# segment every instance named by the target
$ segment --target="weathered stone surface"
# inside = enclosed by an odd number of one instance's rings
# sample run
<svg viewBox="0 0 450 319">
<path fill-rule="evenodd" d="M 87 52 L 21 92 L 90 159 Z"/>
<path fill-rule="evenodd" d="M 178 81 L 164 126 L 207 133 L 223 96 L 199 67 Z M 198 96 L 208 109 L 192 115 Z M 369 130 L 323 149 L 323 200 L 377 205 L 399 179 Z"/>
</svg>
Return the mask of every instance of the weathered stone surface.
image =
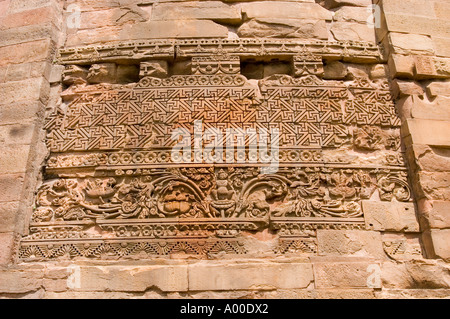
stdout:
<svg viewBox="0 0 450 319">
<path fill-rule="evenodd" d="M 405 129 L 405 133 L 408 132 L 411 136 L 414 144 L 424 144 L 438 146 L 450 146 L 450 127 L 446 121 L 431 120 L 419 119 L 408 119 L 406 123 Z M 436 132 L 441 132 L 437 135 Z"/>
<path fill-rule="evenodd" d="M 427 145 L 413 144 L 412 146 L 414 153 L 415 160 L 420 169 L 426 171 L 433 172 L 443 172 L 450 171 L 450 155 L 448 150 L 444 148 L 442 149 L 434 147 L 431 147 Z"/>
<path fill-rule="evenodd" d="M 326 262 L 313 262 L 315 285 L 317 289 L 336 288 L 381 288 L 381 272 L 379 271 L 380 267 L 378 262 L 360 261 L 334 262 L 329 260 Z"/>
<path fill-rule="evenodd" d="M 43 276 L 43 272 L 38 269 L 25 269 L 19 270 L 14 270 L 0 269 L 0 293 L 4 293 L 11 294 L 28 293 L 37 290 L 42 286 Z"/>
<path fill-rule="evenodd" d="M 450 235 L 450 229 L 434 229 L 427 231 L 428 235 L 433 246 L 434 257 L 443 258 L 446 262 L 450 261 L 450 243 L 449 239 Z M 442 279 L 444 279 L 448 288 L 450 285 L 450 270 L 447 265 L 446 272 L 446 276 Z M 426 234 L 425 238 L 428 236 Z"/>
<path fill-rule="evenodd" d="M 370 77 L 372 80 L 383 79 L 384 79 L 389 76 L 389 72 L 388 68 L 386 64 L 377 64 L 373 66 L 372 66 L 370 70 Z"/>
<path fill-rule="evenodd" d="M 147 76 L 154 77 L 163 78 L 168 76 L 168 65 L 167 61 L 161 60 L 155 60 L 147 62 L 142 62 L 140 65 L 140 73 L 139 75 L 141 78 Z"/>
<path fill-rule="evenodd" d="M 49 89 L 48 83 L 44 83 L 45 79 L 41 78 L 35 78 L 22 81 L 17 81 L 0 84 L 0 101 L 5 104 L 18 102 L 23 101 L 35 101 L 41 99 L 43 94 L 44 95 L 49 93 L 45 91 Z"/>
<path fill-rule="evenodd" d="M 396 78 L 412 78 L 414 75 L 415 62 L 412 56 L 406 55 L 392 54 L 389 56 L 388 63 L 391 77 Z"/>
<path fill-rule="evenodd" d="M 24 174 L 5 174 L 0 176 L 0 202 L 8 202 L 17 201 L 21 200 L 21 195 L 24 178 Z"/>
<path fill-rule="evenodd" d="M 384 202 L 362 201 L 362 206 L 364 214 L 366 226 L 369 229 L 380 231 L 414 232 L 419 232 L 419 225 L 416 217 L 415 208 L 413 203 L 399 203 L 401 202 L 394 203 Z"/>
<path fill-rule="evenodd" d="M 162 291 L 186 291 L 188 287 L 187 266 L 182 265 L 170 266 L 134 266 L 82 267 L 79 271 L 80 277 L 73 282 L 75 282 L 74 289 L 84 291 L 125 291 L 127 292 L 138 291 L 142 292 L 152 288 L 155 288 Z M 72 273 L 76 274 L 76 270 Z"/>
<path fill-rule="evenodd" d="M 433 201 L 432 206 L 430 210 L 427 214 L 427 219 L 429 224 L 431 228 L 450 228 L 450 201 Z"/>
<path fill-rule="evenodd" d="M 0 205 L 0 233 L 12 232 L 15 228 L 15 223 L 18 210 L 19 204 L 18 202 L 5 202 Z"/>
<path fill-rule="evenodd" d="M 247 289 L 264 290 L 270 290 L 276 288 L 292 289 L 308 287 L 313 280 L 312 267 L 310 263 L 299 263 L 295 262 L 289 263 L 273 263 L 267 262 L 263 264 L 254 263 L 238 264 L 209 265 L 206 263 L 199 263 L 189 266 L 189 291 L 208 290 L 243 290 Z"/>
<path fill-rule="evenodd" d="M 152 20 L 179 20 L 202 19 L 207 19 L 220 22 L 231 23 L 238 23 L 243 19 L 239 9 L 223 3 L 219 1 L 204 1 L 196 2 L 170 3 L 161 3 L 154 6 L 152 10 Z"/>
<path fill-rule="evenodd" d="M 285 37 L 288 38 L 300 38 L 307 39 L 311 38 L 322 39 L 328 39 L 328 33 L 325 21 L 323 20 L 312 20 L 290 19 L 262 18 L 253 19 L 248 22 L 246 22 L 238 28 L 238 35 L 241 37 L 260 38 L 258 37 L 279 38 Z"/>
<path fill-rule="evenodd" d="M 375 33 L 374 29 L 364 24 L 357 23 L 353 22 L 344 22 L 338 21 L 332 23 L 330 30 L 336 40 L 341 41 L 351 40 L 355 41 L 372 42 L 376 42 Z"/>
<path fill-rule="evenodd" d="M 419 172 L 419 176 L 420 184 L 422 190 L 427 198 L 438 200 L 450 200 L 450 172 Z"/>
<path fill-rule="evenodd" d="M 369 231 L 347 230 L 317 230 L 318 250 L 318 254 L 324 256 L 347 256 L 370 257 L 380 258 L 384 256 L 380 233 Z"/>
<path fill-rule="evenodd" d="M 30 145 L 13 145 L 8 147 L 4 147 L 0 156 L 0 174 L 25 173 L 27 168 L 28 156 L 30 149 Z M 1 143 L 1 136 L 0 141 Z"/>
<path fill-rule="evenodd" d="M 98 10 L 94 11 L 82 12 L 80 18 L 80 29 L 91 29 L 109 26 L 122 25 L 126 23 L 133 22 L 144 22 L 148 20 L 149 16 L 146 12 L 139 7 L 135 6 L 136 7 L 130 7 L 118 8 L 107 10 Z"/>
<path fill-rule="evenodd" d="M 441 19 L 437 19 L 423 16 L 394 13 L 384 13 L 388 29 L 393 32 L 408 33 L 426 35 L 433 35 L 439 37 L 447 37 L 450 24 L 449 20 Z"/>
<path fill-rule="evenodd" d="M 413 95 L 423 96 L 424 92 L 424 90 L 420 84 L 420 83 L 413 81 L 407 81 L 396 79 L 392 82 L 393 93 L 395 97 L 401 97 Z M 418 99 L 414 99 L 415 102 Z"/>
<path fill-rule="evenodd" d="M 61 19 L 58 14 L 55 8 L 48 6 L 49 7 L 35 8 L 37 9 L 28 10 L 10 14 L 0 20 L 0 29 L 8 29 L 15 28 L 32 25 L 50 25 L 56 22 L 56 20 Z"/>
<path fill-rule="evenodd" d="M 383 287 L 390 288 L 416 289 L 418 288 L 423 289 L 432 288 L 430 289 L 449 288 L 450 284 L 450 270 L 448 265 L 438 261 L 424 260 L 416 259 L 418 260 L 407 261 L 403 263 L 384 262 L 382 265 L 382 271 Z"/>
<path fill-rule="evenodd" d="M 352 80 L 358 78 L 369 78 L 369 67 L 366 65 L 348 63 L 344 65 L 346 65 L 347 72 L 347 78 Z"/>
<path fill-rule="evenodd" d="M 355 22 L 365 24 L 368 22 L 370 17 L 371 17 L 372 13 L 367 7 L 360 7 L 344 6 L 335 11 L 335 13 L 333 19 L 334 21 L 338 21 Z M 371 27 L 366 25 L 366 27 L 370 28 Z"/>
<path fill-rule="evenodd" d="M 112 63 L 103 63 L 101 64 L 93 64 L 89 70 L 86 78 L 88 82 L 92 84 L 105 83 L 117 83 L 117 68 L 116 64 Z"/>
<path fill-rule="evenodd" d="M 424 257 L 423 245 L 421 243 L 421 237 L 422 237 L 420 233 L 409 234 L 393 232 L 385 232 L 382 236 L 383 245 L 383 249 L 385 253 L 390 259 L 398 261 L 402 261 L 415 259 Z"/>
<path fill-rule="evenodd" d="M 341 6 L 355 6 L 366 7 L 372 4 L 372 0 L 322 0 L 319 2 L 327 8 L 333 8 Z"/>
<path fill-rule="evenodd" d="M 220 38 L 228 38 L 228 29 L 224 26 L 218 24 L 212 21 L 206 20 L 173 20 L 171 21 L 154 21 L 138 23 L 133 25 L 126 25 L 121 31 L 119 37 L 120 40 L 140 39 L 156 39 L 179 38 L 209 38 L 213 37 Z"/>
<path fill-rule="evenodd" d="M 324 74 L 323 78 L 326 79 L 334 80 L 343 79 L 347 76 L 348 71 L 346 65 L 338 61 L 333 61 L 324 65 Z"/>
<path fill-rule="evenodd" d="M 6 265 L 10 263 L 11 263 L 11 258 L 13 251 L 12 252 L 14 245 L 14 233 L 12 232 L 8 232 L 4 233 L 0 233 L 0 265 Z M 0 278 L 1 280 L 2 275 L 0 270 Z M 1 287 L 2 285 L 0 284 L 0 290 L 2 289 Z M 0 283 L 4 281 L 0 280 Z"/>
<path fill-rule="evenodd" d="M 382 0 L 383 11 L 387 13 L 398 14 L 408 14 L 414 16 L 428 17 L 432 18 L 436 17 L 433 5 L 434 4 L 418 0 L 407 0 L 403 1 L 389 0 Z"/>
<path fill-rule="evenodd" d="M 245 14 L 247 18 L 251 19 L 256 18 L 268 18 L 291 19 L 332 20 L 332 13 L 316 3 L 301 3 L 278 1 L 274 2 L 264 1 L 257 1 L 255 2 L 243 3 L 240 5 L 243 14 Z"/>
<path fill-rule="evenodd" d="M 3 66 L 11 64 L 17 64 L 38 61 L 46 60 L 48 57 L 48 51 L 50 47 L 50 41 L 46 39 L 41 40 L 33 41 L 15 45 L 7 46 L 0 46 L 0 66 Z"/>
<path fill-rule="evenodd" d="M 41 106 L 41 102 L 35 102 L 32 101 L 28 102 L 22 102 L 7 104 L 0 104 L 0 125 L 22 123 L 26 123 L 36 118 L 37 113 Z"/>
<path fill-rule="evenodd" d="M 437 56 L 450 57 L 450 38 L 448 37 L 437 37 L 433 36 L 431 37 L 433 42 L 434 50 Z"/>
<path fill-rule="evenodd" d="M 428 36 L 424 35 L 412 34 L 407 34 L 391 32 L 389 36 L 393 51 L 393 53 L 400 54 L 434 54 L 434 48 L 432 39 Z"/>
<path fill-rule="evenodd" d="M 428 85 L 427 84 L 426 90 L 428 95 L 432 97 L 439 96 L 450 96 L 450 81 L 445 81 L 447 82 L 433 82 Z"/>
</svg>

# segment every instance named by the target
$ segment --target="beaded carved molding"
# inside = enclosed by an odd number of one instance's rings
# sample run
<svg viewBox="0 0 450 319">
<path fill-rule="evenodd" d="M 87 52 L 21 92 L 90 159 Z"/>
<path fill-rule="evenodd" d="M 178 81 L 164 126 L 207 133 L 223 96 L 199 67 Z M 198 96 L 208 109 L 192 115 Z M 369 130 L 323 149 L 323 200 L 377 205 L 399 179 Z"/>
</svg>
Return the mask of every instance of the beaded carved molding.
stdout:
<svg viewBox="0 0 450 319">
<path fill-rule="evenodd" d="M 315 235 L 318 229 L 366 229 L 361 200 L 408 202 L 412 200 L 406 169 L 400 149 L 399 122 L 387 82 L 356 78 L 350 81 L 323 80 L 323 58 L 330 57 L 345 58 L 346 54 L 358 55 L 363 62 L 380 60 L 378 46 L 354 43 L 302 43 L 283 41 L 247 41 L 203 40 L 195 41 L 129 43 L 106 46 L 61 50 L 57 60 L 69 69 L 75 66 L 115 60 L 139 61 L 142 77 L 139 82 L 122 85 L 88 85 L 77 89 L 71 102 L 50 115 L 46 125 L 49 154 L 45 169 L 45 180 L 36 193 L 35 206 L 30 218 L 28 235 L 22 238 L 19 255 L 24 260 L 60 258 L 144 258 L 185 254 L 207 257 L 216 254 L 243 255 L 258 252 L 246 242 L 260 232 L 269 232 L 274 239 L 267 254 L 317 254 Z M 224 130 L 229 128 L 279 130 L 279 169 L 273 173 L 261 174 L 260 164 L 249 150 L 242 153 L 246 163 L 231 161 L 237 154 L 225 154 L 222 163 L 209 164 L 204 162 L 173 162 L 171 133 L 179 127 L 191 132 L 197 120 L 202 120 L 204 130 L 212 127 Z M 292 64 L 291 74 L 277 74 L 251 82 L 241 74 L 241 59 L 245 56 L 270 58 L 282 54 Z M 155 77 L 147 76 L 146 62 L 156 59 L 175 59 L 180 56 L 191 59 L 192 74 Z"/>
</svg>

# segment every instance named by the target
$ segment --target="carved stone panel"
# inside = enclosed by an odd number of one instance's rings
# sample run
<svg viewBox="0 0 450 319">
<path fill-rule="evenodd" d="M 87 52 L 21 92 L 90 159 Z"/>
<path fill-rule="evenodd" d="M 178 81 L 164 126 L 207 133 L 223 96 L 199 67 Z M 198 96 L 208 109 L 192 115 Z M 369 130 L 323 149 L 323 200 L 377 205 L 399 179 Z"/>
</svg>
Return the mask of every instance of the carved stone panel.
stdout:
<svg viewBox="0 0 450 319">
<path fill-rule="evenodd" d="M 140 82 L 123 85 L 115 84 L 72 85 L 71 102 L 51 115 L 46 124 L 49 157 L 45 167 L 46 179 L 36 194 L 36 206 L 30 218 L 28 235 L 21 240 L 20 257 L 26 260 L 70 257 L 95 258 L 145 258 L 183 253 L 201 256 L 222 253 L 237 255 L 253 253 L 247 239 L 261 232 L 269 232 L 275 239 L 269 254 L 317 254 L 315 235 L 318 229 L 367 229 L 361 200 L 411 202 L 411 193 L 400 149 L 399 124 L 387 83 L 360 78 L 349 81 L 322 81 L 324 51 L 346 53 L 350 48 L 348 44 L 323 43 L 319 51 L 317 44 L 299 46 L 289 42 L 266 44 L 270 48 L 277 47 L 290 59 L 293 69 L 291 74 L 276 74 L 258 81 L 250 81 L 240 73 L 240 63 L 245 51 L 252 57 L 259 45 L 259 55 L 266 58 L 280 55 L 255 40 L 225 43 L 222 47 L 210 41 L 195 44 L 181 41 L 177 44 L 148 43 L 139 45 L 133 52 L 143 59 L 144 50 L 153 50 L 142 64 Z M 181 129 L 192 137 L 216 129 L 215 142 L 234 146 L 216 155 L 214 164 L 196 156 L 196 152 L 175 156 L 173 132 Z M 279 159 L 277 170 L 267 173 L 261 152 L 252 152 L 252 137 L 239 144 L 224 133 L 229 129 L 258 132 L 278 131 L 278 148 L 269 155 Z M 81 49 L 74 52 L 62 51 L 59 59 L 74 70 L 90 49 L 92 63 L 126 53 L 128 45 L 119 48 Z M 168 76 L 166 71 L 153 73 L 152 59 L 159 61 L 172 51 L 178 52 L 177 57 L 191 60 L 192 74 Z M 374 48 L 352 44 L 364 56 L 374 58 Z M 204 148 L 210 139 L 206 136 L 198 146 Z M 187 140 L 190 147 L 195 144 L 195 138 Z M 165 71 L 166 63 L 156 62 Z M 129 61 L 135 61 L 136 57 L 129 55 Z"/>
</svg>

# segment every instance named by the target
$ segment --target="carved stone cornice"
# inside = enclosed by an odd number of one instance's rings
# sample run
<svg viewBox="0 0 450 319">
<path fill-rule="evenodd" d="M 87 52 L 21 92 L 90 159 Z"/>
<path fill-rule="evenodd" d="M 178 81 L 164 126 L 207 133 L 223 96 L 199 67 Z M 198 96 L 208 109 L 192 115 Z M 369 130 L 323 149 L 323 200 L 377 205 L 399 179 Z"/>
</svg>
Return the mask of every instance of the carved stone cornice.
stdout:
<svg viewBox="0 0 450 319">
<path fill-rule="evenodd" d="M 352 41 L 314 41 L 263 39 L 194 39 L 190 40 L 144 40 L 115 43 L 111 44 L 61 49 L 57 53 L 56 64 L 88 64 L 112 61 L 141 61 L 151 59 L 162 59 L 171 60 L 177 57 L 189 57 L 211 55 L 231 55 L 247 57 L 269 57 L 294 56 L 312 54 L 326 58 L 358 61 L 362 63 L 370 63 L 379 62 L 383 59 L 380 47 L 372 43 Z"/>
</svg>

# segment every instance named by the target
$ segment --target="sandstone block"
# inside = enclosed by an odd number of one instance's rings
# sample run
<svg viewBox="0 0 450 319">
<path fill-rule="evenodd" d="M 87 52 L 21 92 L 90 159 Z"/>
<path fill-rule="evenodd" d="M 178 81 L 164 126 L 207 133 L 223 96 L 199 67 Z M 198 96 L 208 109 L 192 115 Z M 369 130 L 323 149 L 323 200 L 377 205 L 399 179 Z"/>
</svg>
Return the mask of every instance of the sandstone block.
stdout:
<svg viewBox="0 0 450 319">
<path fill-rule="evenodd" d="M 47 0 L 10 0 L 9 13 L 14 13 L 23 11 L 27 10 L 31 10 L 43 7 L 49 6 L 51 3 Z"/>
<path fill-rule="evenodd" d="M 408 272 L 405 264 L 403 263 L 387 262 L 383 262 L 381 267 L 382 271 L 382 282 L 383 288 L 387 288 L 406 289 L 414 287 L 414 282 L 412 276 Z"/>
<path fill-rule="evenodd" d="M 335 80 L 344 79 L 347 75 L 348 71 L 346 65 L 338 61 L 333 61 L 324 65 L 324 74 L 323 78 L 326 79 Z"/>
<path fill-rule="evenodd" d="M 3 148 L 2 153 L 0 153 L 0 174 L 25 173 L 29 156 L 30 149 L 30 145 L 11 145 L 13 146 Z"/>
<path fill-rule="evenodd" d="M 105 43 L 122 40 L 120 34 L 123 28 L 119 26 L 112 26 L 110 27 L 104 27 L 93 29 L 79 30 L 75 33 L 68 33 L 66 41 L 66 47 L 71 47 L 94 44 Z M 126 39 L 126 34 L 122 37 Z M 132 27 L 128 26 L 127 30 Z"/>
<path fill-rule="evenodd" d="M 49 6 L 47 7 L 38 8 L 31 10 L 23 11 L 16 13 L 10 14 L 0 20 L 0 29 L 7 29 L 16 28 L 24 26 L 35 25 L 50 25 L 59 19 L 55 8 Z"/>
<path fill-rule="evenodd" d="M 11 231 L 6 233 L 0 233 L 0 265 L 8 265 L 11 261 L 12 251 L 14 244 L 14 235 Z M 2 283 L 0 286 L 0 291 L 1 291 L 3 283 L 2 279 L 1 281 L 0 279 L 0 283 Z M 2 275 L 1 270 L 0 273 L 0 278 L 1 280 Z"/>
<path fill-rule="evenodd" d="M 328 39 L 328 33 L 325 21 L 323 20 L 313 20 L 291 19 L 260 18 L 259 18 L 257 19 L 253 19 L 243 24 L 239 27 L 237 32 L 240 37 L 258 38 L 262 37 L 275 38 L 280 38 L 284 37 L 291 38 L 298 38 L 309 39 L 313 38 L 320 39 Z"/>
<path fill-rule="evenodd" d="M 419 119 L 408 119 L 406 123 L 407 130 L 411 136 L 413 144 L 424 144 L 438 146 L 450 146 L 450 127 L 446 121 L 431 120 Z"/>
<path fill-rule="evenodd" d="M 407 55 L 391 54 L 388 60 L 388 64 L 391 76 L 391 77 L 396 78 L 396 77 L 401 78 L 412 78 L 414 75 L 415 62 L 412 56 Z"/>
<path fill-rule="evenodd" d="M 433 36 L 431 37 L 433 42 L 434 50 L 437 56 L 448 57 L 450 57 L 450 38 L 448 37 L 437 37 Z"/>
<path fill-rule="evenodd" d="M 429 237 L 429 241 L 432 243 L 433 247 L 434 257 L 441 258 L 448 262 L 450 259 L 450 243 L 449 239 L 450 237 L 450 229 L 442 229 L 438 230 L 433 228 L 432 230 L 428 231 L 425 237 Z M 447 275 L 447 282 L 448 280 L 447 286 L 450 286 L 450 279 Z"/>
<path fill-rule="evenodd" d="M 327 8 L 333 8 L 341 6 L 357 6 L 366 7 L 372 4 L 372 0 L 322 0 L 321 3 L 323 5 Z"/>
<path fill-rule="evenodd" d="M 41 107 L 41 103 L 36 101 L 32 101 L 28 102 L 23 102 L 7 104 L 0 104 L 0 125 L 8 124 L 25 123 L 31 120 L 35 119 L 36 115 L 38 111 Z"/>
<path fill-rule="evenodd" d="M 413 96 L 412 99 L 411 114 L 411 118 L 420 119 L 446 121 L 450 121 L 450 115 L 448 111 L 448 107 L 450 100 L 450 98 L 445 96 L 439 96 L 435 98 L 431 101 Z"/>
<path fill-rule="evenodd" d="M 188 287 L 187 274 L 187 266 L 181 265 L 176 266 L 122 266 L 100 267 L 81 267 L 79 282 L 80 286 L 75 288 L 76 290 L 89 291 L 103 291 L 107 290 L 112 291 L 142 292 L 152 287 L 159 289 L 166 292 L 171 291 L 177 291 L 179 292 L 186 291 Z"/>
<path fill-rule="evenodd" d="M 426 197 L 430 199 L 439 200 L 443 200 L 445 201 L 450 200 L 450 172 L 419 172 L 420 186 Z"/>
<path fill-rule="evenodd" d="M 194 264 L 189 266 L 189 291 L 210 290 L 242 290 L 246 289 L 251 290 L 264 290 L 277 288 L 286 289 L 304 288 L 308 287 L 313 280 L 312 266 L 308 263 L 276 263 L 267 262 L 263 263 L 255 263 L 219 265 L 209 265 L 205 263 Z"/>
<path fill-rule="evenodd" d="M 359 7 L 346 6 L 339 8 L 335 13 L 333 19 L 334 21 L 338 21 L 355 22 L 365 24 L 369 19 L 372 15 L 372 12 L 366 7 Z"/>
<path fill-rule="evenodd" d="M 392 81 L 392 88 L 394 97 L 403 97 L 413 95 L 423 96 L 424 94 L 424 90 L 418 82 L 412 81 L 407 81 L 396 79 Z"/>
<path fill-rule="evenodd" d="M 5 202 L 0 205 L 0 233 L 12 232 L 14 230 L 15 226 L 15 221 L 17 214 L 19 206 L 19 202 Z"/>
<path fill-rule="evenodd" d="M 370 231 L 348 230 L 317 230 L 318 254 L 322 256 L 346 256 L 371 257 L 382 258 L 384 255 L 382 247 L 382 243 L 380 233 Z"/>
<path fill-rule="evenodd" d="M 412 148 L 414 152 L 415 161 L 421 170 L 425 171 L 436 172 L 446 172 L 450 171 L 450 157 L 447 150 L 428 146 L 427 145 L 413 144 Z"/>
<path fill-rule="evenodd" d="M 351 22 L 344 22 L 338 21 L 332 23 L 330 30 L 334 37 L 338 41 L 355 41 L 372 42 L 376 42 L 375 33 L 374 28 L 366 24 L 363 24 Z"/>
<path fill-rule="evenodd" d="M 393 51 L 393 53 L 399 54 L 403 54 L 407 55 L 412 53 L 413 54 L 434 54 L 434 48 L 432 39 L 428 36 L 424 35 L 412 34 L 407 34 L 391 32 L 389 36 Z"/>
<path fill-rule="evenodd" d="M 450 96 L 450 81 L 445 81 L 447 82 L 433 82 L 427 85 L 426 90 L 427 90 L 427 94 L 432 97 L 445 95 L 446 96 Z"/>
<path fill-rule="evenodd" d="M 145 76 L 163 78 L 168 76 L 168 65 L 167 61 L 161 60 L 152 60 L 154 61 L 142 62 L 141 61 L 139 77 L 147 77 Z"/>
<path fill-rule="evenodd" d="M 0 282 L 2 283 L 0 286 L 0 293 L 27 293 L 39 289 L 42 285 L 42 281 L 43 273 L 40 271 L 27 269 L 26 271 L 4 270 L 0 270 Z"/>
<path fill-rule="evenodd" d="M 412 232 L 419 232 L 419 225 L 416 217 L 415 208 L 413 203 L 391 202 L 362 201 L 362 208 L 364 213 L 366 228 L 381 231 Z"/>
<path fill-rule="evenodd" d="M 45 93 L 44 83 L 45 79 L 43 78 L 36 78 L 20 81 L 8 82 L 0 85 L 0 101 L 5 104 L 18 102 L 23 101 L 35 101 L 41 99 L 41 94 Z"/>
<path fill-rule="evenodd" d="M 370 77 L 372 80 L 383 79 L 387 78 L 389 74 L 389 72 L 388 68 L 386 64 L 376 64 L 370 68 Z"/>
<path fill-rule="evenodd" d="M 20 44 L 29 42 L 33 41 L 37 41 L 47 39 L 51 39 L 55 40 L 57 32 L 55 28 L 51 25 L 28 25 L 30 26 L 25 26 L 3 30 L 2 31 L 2 37 L 0 37 L 0 47 Z M 23 54 L 29 55 L 30 51 Z"/>
<path fill-rule="evenodd" d="M 449 267 L 441 261 L 437 261 L 416 259 L 402 263 L 384 262 L 382 265 L 382 272 L 383 288 L 412 289 L 437 289 L 448 288 L 450 285 L 450 278 Z"/>
<path fill-rule="evenodd" d="M 10 0 L 6 0 L 4 1 L 0 1 L 0 17 L 6 16 L 7 15 L 8 7 L 9 9 L 9 4 Z"/>
<path fill-rule="evenodd" d="M 204 1 L 198 2 L 169 3 L 157 3 L 152 10 L 152 20 L 156 21 L 177 20 L 204 19 L 227 23 L 239 23 L 242 19 L 241 13 L 239 9 L 223 3 L 219 1 Z"/>
<path fill-rule="evenodd" d="M 24 174 L 6 174 L 4 175 L 0 175 L 0 202 L 7 202 L 18 201 L 21 199 L 22 187 L 24 179 Z"/>
<path fill-rule="evenodd" d="M 450 202 L 448 201 L 433 201 L 431 210 L 427 215 L 428 222 L 431 228 L 450 228 Z"/>
<path fill-rule="evenodd" d="M 181 38 L 208 38 L 212 37 L 219 38 L 228 38 L 228 31 L 227 27 L 218 24 L 212 21 L 206 20 L 173 20 L 169 21 L 154 21 L 137 23 L 132 25 L 128 24 L 120 31 L 119 40 L 152 39 Z"/>
<path fill-rule="evenodd" d="M 320 289 L 331 288 L 335 289 L 336 288 L 381 288 L 381 278 L 380 265 L 375 262 L 344 262 L 340 263 L 331 261 L 329 262 L 314 262 L 313 266 L 314 270 L 315 287 Z"/>
<path fill-rule="evenodd" d="M 93 64 L 89 70 L 86 78 L 88 82 L 92 84 L 105 83 L 116 83 L 117 79 L 117 67 L 115 63 L 102 63 L 100 64 Z"/>
<path fill-rule="evenodd" d="M 439 19 L 428 17 L 415 15 L 411 14 L 389 13 L 385 12 L 384 17 L 385 17 L 388 30 L 392 32 L 408 33 L 426 35 L 433 35 L 437 37 L 448 37 L 448 30 L 450 25 L 450 21 L 443 19 Z M 425 5 L 427 4 L 423 2 Z"/>
<path fill-rule="evenodd" d="M 0 66 L 4 66 L 14 64 L 26 63 L 30 62 L 46 60 L 49 56 L 50 42 L 49 40 L 39 40 L 8 46 L 4 46 L 0 47 Z"/>
<path fill-rule="evenodd" d="M 243 14 L 245 14 L 247 18 L 251 19 L 256 18 L 269 18 L 292 19 L 305 19 L 332 20 L 332 13 L 316 3 L 302 3 L 279 1 L 257 1 L 255 2 L 243 3 L 240 5 Z"/>
<path fill-rule="evenodd" d="M 348 79 L 363 78 L 369 78 L 369 73 L 370 71 L 368 66 L 367 65 L 355 64 L 351 64 L 347 63 L 349 64 L 345 64 L 348 72 L 347 77 Z"/>
<path fill-rule="evenodd" d="M 433 4 L 426 2 L 418 0 L 406 0 L 402 1 L 390 0 L 382 0 L 383 11 L 387 13 L 400 14 L 406 14 L 420 16 L 428 17 L 432 17 L 432 18 L 436 17 L 434 10 Z"/>
</svg>

